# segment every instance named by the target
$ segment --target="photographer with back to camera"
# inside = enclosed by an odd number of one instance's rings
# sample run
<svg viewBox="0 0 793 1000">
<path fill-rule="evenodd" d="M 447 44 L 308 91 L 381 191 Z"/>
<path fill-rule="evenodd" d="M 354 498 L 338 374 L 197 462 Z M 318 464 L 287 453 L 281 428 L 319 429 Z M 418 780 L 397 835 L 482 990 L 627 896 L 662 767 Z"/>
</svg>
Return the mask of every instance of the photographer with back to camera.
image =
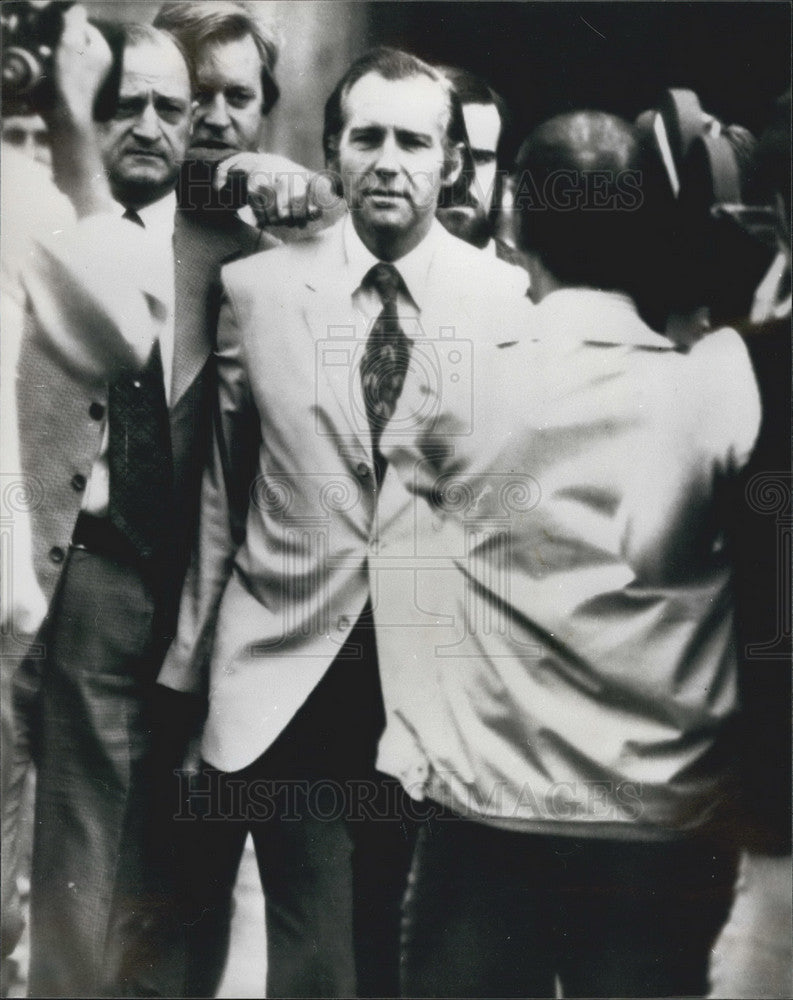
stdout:
<svg viewBox="0 0 793 1000">
<path fill-rule="evenodd" d="M 378 634 L 387 722 L 377 764 L 435 809 L 437 820 L 420 830 L 404 912 L 402 988 L 406 996 L 553 996 L 558 983 L 564 996 L 704 996 L 710 950 L 732 899 L 737 850 L 721 833 L 734 801 L 733 733 L 738 706 L 736 649 L 721 493 L 747 462 L 759 425 L 759 401 L 747 352 L 735 331 L 718 330 L 686 353 L 640 319 L 635 299 L 653 262 L 659 222 L 639 138 L 629 123 L 601 111 L 560 114 L 534 129 L 519 153 L 516 199 L 536 307 L 509 344 L 477 355 L 472 392 L 445 391 L 434 418 L 390 446 L 386 456 L 410 503 L 381 534 L 394 568 L 380 574 L 380 602 L 401 626 Z M 403 575 L 413 569 L 409 593 Z"/>
</svg>

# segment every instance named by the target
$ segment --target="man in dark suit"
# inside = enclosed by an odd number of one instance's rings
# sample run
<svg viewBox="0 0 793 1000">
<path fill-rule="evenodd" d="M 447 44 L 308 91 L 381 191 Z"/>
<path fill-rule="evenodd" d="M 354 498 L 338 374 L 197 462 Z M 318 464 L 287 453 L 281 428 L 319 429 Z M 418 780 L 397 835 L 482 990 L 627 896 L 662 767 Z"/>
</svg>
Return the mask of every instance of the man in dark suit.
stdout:
<svg viewBox="0 0 793 1000">
<path fill-rule="evenodd" d="M 174 187 L 190 135 L 191 84 L 181 51 L 169 36 L 151 27 L 128 26 L 120 93 L 115 117 L 97 128 L 104 167 L 137 260 L 144 252 L 154 276 L 148 293 L 158 319 L 158 336 L 143 368 L 116 378 L 99 369 L 88 379 L 34 335 L 26 338 L 21 348 L 19 416 L 22 468 L 37 470 L 45 486 L 41 505 L 33 512 L 34 562 L 45 593 L 56 593 L 40 637 L 44 644 L 35 717 L 35 756 L 38 774 L 31 898 L 31 994 L 40 996 L 179 995 L 184 991 L 180 929 L 170 879 L 172 856 L 159 792 L 181 753 L 169 704 L 163 711 L 154 681 L 172 633 L 176 606 L 195 526 L 200 477 L 211 429 L 213 372 L 210 365 L 222 261 L 273 244 L 229 213 L 187 214 L 176 210 Z"/>
<path fill-rule="evenodd" d="M 279 226 L 278 237 L 287 242 L 303 237 L 307 223 L 310 230 L 327 226 L 344 210 L 343 200 L 331 194 L 328 182 L 281 155 L 260 150 L 266 120 L 280 93 L 274 75 L 279 49 L 279 35 L 263 4 L 235 0 L 169 0 L 161 5 L 153 25 L 171 33 L 183 48 L 193 76 L 195 101 L 191 142 L 179 191 L 181 204 L 240 208 L 241 219 L 262 226 Z"/>
</svg>

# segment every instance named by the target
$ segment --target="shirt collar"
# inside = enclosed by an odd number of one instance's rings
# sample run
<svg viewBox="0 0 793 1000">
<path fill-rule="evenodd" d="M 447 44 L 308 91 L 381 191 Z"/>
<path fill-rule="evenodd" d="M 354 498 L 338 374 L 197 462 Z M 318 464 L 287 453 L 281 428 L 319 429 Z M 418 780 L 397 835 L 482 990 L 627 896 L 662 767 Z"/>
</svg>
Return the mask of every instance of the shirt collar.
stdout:
<svg viewBox="0 0 793 1000">
<path fill-rule="evenodd" d="M 676 350 L 676 345 L 666 337 L 653 331 L 641 318 L 634 302 L 628 295 L 618 292 L 579 287 L 558 289 L 548 294 L 533 311 L 540 339 L 544 339 L 542 331 L 547 329 L 549 338 L 595 344 L 616 344 L 649 347 L 662 350 Z"/>
<path fill-rule="evenodd" d="M 431 266 L 437 247 L 440 235 L 444 231 L 437 220 L 433 220 L 429 231 L 425 237 L 416 247 L 403 257 L 393 262 L 405 285 L 413 302 L 419 310 L 425 300 Z M 363 242 L 355 230 L 351 217 L 346 215 L 343 225 L 343 242 L 349 287 L 351 297 L 360 287 L 363 279 L 370 269 L 379 262 Z"/>
<path fill-rule="evenodd" d="M 177 204 L 176 192 L 172 190 L 161 199 L 137 210 L 146 230 L 169 238 L 173 237 Z M 125 206 L 119 204 L 122 215 L 125 210 Z"/>
</svg>

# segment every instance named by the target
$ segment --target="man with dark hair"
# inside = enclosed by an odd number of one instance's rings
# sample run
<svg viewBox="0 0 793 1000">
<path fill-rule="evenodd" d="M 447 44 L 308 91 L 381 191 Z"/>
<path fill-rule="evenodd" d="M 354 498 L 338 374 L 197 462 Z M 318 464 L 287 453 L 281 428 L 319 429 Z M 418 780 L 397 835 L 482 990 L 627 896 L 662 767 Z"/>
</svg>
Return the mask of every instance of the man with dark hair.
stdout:
<svg viewBox="0 0 793 1000">
<path fill-rule="evenodd" d="M 37 335 L 24 339 L 19 364 L 19 418 L 22 467 L 43 477 L 43 501 L 32 511 L 35 569 L 52 604 L 40 640 L 44 644 L 34 721 L 37 780 L 34 851 L 31 884 L 31 993 L 38 996 L 181 995 L 184 991 L 183 929 L 171 886 L 174 855 L 159 796 L 170 772 L 180 763 L 180 699 L 156 688 L 156 677 L 174 629 L 180 590 L 196 526 L 200 481 L 210 438 L 214 373 L 211 363 L 221 262 L 263 246 L 261 235 L 227 212 L 200 217 L 177 210 L 175 187 L 190 134 L 191 85 L 182 53 L 170 35 L 148 25 L 127 25 L 119 97 L 114 115 L 104 123 L 89 122 L 102 155 L 99 176 L 109 182 L 108 212 L 127 235 L 130 275 L 144 263 L 153 277 L 146 291 L 158 321 L 154 348 L 150 337 L 139 367 L 95 364 L 89 378 L 74 377 L 83 355 L 97 352 L 89 328 L 85 345 L 64 363 Z M 109 287 L 123 307 L 127 301 L 126 273 L 117 273 Z M 67 320 L 82 300 L 78 288 L 64 311 Z M 39 305 L 35 314 L 39 325 L 53 316 Z M 113 314 L 109 312 L 94 337 L 98 344 Z M 42 293 L 29 294 L 35 308 Z"/>
<path fill-rule="evenodd" d="M 28 109 L 19 109 L 10 113 L 6 112 L 2 119 L 2 141 L 5 146 L 16 149 L 45 166 L 50 167 L 52 160 L 49 135 L 46 124 L 40 115 Z"/>
<path fill-rule="evenodd" d="M 460 173 L 459 151 L 448 138 L 456 99 L 436 70 L 407 53 L 382 48 L 354 62 L 326 103 L 324 143 L 328 165 L 339 173 L 350 214 L 326 233 L 224 271 L 227 298 L 218 325 L 220 396 L 231 497 L 224 496 L 221 455 L 205 478 L 202 541 L 182 603 L 178 633 L 162 676 L 187 690 L 209 684 L 209 712 L 203 740 L 206 851 L 195 871 L 205 879 L 196 931 L 206 956 L 218 942 L 217 921 L 226 919 L 231 886 L 248 830 L 254 838 L 266 900 L 269 996 L 392 996 L 398 993 L 399 908 L 410 850 L 399 787 L 373 768 L 383 717 L 374 628 L 381 610 L 378 593 L 379 530 L 393 514 L 391 473 L 383 459 L 383 442 L 411 425 L 417 403 L 399 409 L 419 371 L 432 370 L 443 384 L 460 378 L 480 340 L 530 306 L 511 289 L 509 268 L 448 235 L 434 218 L 439 195 Z M 207 647 L 211 649 L 209 682 L 202 676 Z M 243 538 L 230 528 L 245 523 Z"/>
<path fill-rule="evenodd" d="M 531 133 L 520 154 L 522 244 L 537 306 L 511 345 L 478 352 L 470 393 L 457 383 L 444 390 L 436 415 L 384 452 L 410 502 L 382 533 L 395 567 L 380 574 L 379 600 L 401 628 L 377 633 L 387 721 L 377 763 L 438 814 L 419 834 L 403 925 L 403 996 L 553 996 L 558 981 L 565 996 L 703 996 L 710 946 L 729 911 L 736 852 L 715 835 L 733 805 L 733 732 L 737 703 L 729 564 L 724 551 L 723 488 L 747 460 L 759 424 L 759 400 L 745 348 L 734 330 L 714 332 L 687 355 L 642 322 L 631 294 L 654 238 L 654 205 L 641 183 L 641 147 L 630 124 L 602 112 L 560 114 Z M 432 398 L 430 385 L 418 385 L 418 396 Z"/>
<path fill-rule="evenodd" d="M 516 164 L 515 207 L 518 213 L 521 247 L 534 257 L 535 265 L 561 284 L 635 293 L 648 266 L 648 255 L 653 249 L 651 226 L 655 205 L 640 186 L 644 181 L 644 153 L 636 134 L 626 132 L 624 122 L 602 112 L 557 117 L 538 127 L 520 148 Z M 543 296 L 543 289 L 532 290 L 535 301 Z"/>
<path fill-rule="evenodd" d="M 460 67 L 438 66 L 439 70 L 449 81 L 460 101 L 464 122 L 467 159 L 463 175 L 450 194 L 444 194 L 437 217 L 452 234 L 511 263 L 519 263 L 516 252 L 498 236 L 497 231 L 501 213 L 504 184 L 503 141 L 510 122 L 505 100 L 481 78 Z"/>
</svg>

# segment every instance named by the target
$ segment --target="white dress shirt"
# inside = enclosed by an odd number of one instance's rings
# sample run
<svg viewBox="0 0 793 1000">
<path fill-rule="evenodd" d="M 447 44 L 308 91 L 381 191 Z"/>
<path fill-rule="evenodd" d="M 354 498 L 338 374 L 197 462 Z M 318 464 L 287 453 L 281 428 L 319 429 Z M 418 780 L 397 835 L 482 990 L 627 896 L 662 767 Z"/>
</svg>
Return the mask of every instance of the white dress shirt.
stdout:
<svg viewBox="0 0 793 1000">
<path fill-rule="evenodd" d="M 414 322 L 421 314 L 421 304 L 424 299 L 433 258 L 437 248 L 440 224 L 434 219 L 428 234 L 412 251 L 393 263 L 406 287 L 408 294 L 401 288 L 397 291 L 397 307 L 400 318 Z M 343 242 L 349 279 L 349 291 L 355 306 L 367 324 L 375 320 L 384 307 L 376 290 L 372 287 L 362 288 L 362 282 L 370 269 L 381 262 L 364 244 L 354 228 L 350 215 L 344 219 Z M 404 333 L 410 337 L 412 323 L 403 324 Z"/>
<path fill-rule="evenodd" d="M 159 330 L 159 339 L 163 371 L 166 402 L 170 402 L 173 373 L 174 341 L 175 266 L 173 244 L 175 213 L 177 205 L 176 195 L 173 191 L 159 200 L 136 211 L 144 225 L 146 248 L 147 266 L 157 285 L 155 293 L 166 310 Z M 107 516 L 109 500 L 109 468 L 108 461 L 109 429 L 106 422 L 101 448 L 93 465 L 81 510 L 94 516 L 101 517 Z M 119 204 L 118 211 L 120 217 L 124 215 L 126 208 Z M 130 226 L 140 229 L 135 222 L 129 222 Z"/>
</svg>

